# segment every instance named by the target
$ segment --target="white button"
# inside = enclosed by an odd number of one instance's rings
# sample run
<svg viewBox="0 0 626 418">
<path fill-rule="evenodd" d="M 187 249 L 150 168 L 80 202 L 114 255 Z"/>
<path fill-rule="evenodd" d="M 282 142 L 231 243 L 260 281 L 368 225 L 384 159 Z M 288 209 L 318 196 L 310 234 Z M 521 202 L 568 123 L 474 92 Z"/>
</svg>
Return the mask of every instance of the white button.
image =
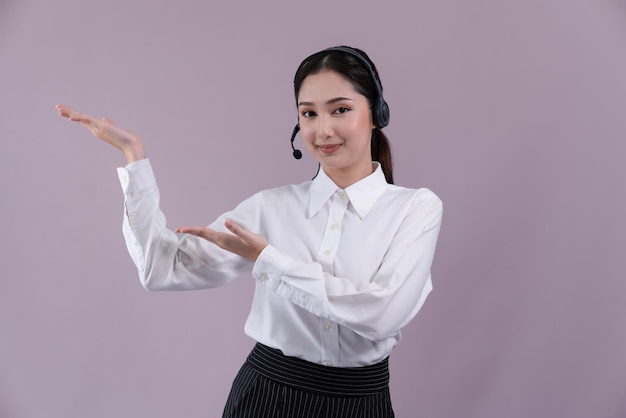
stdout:
<svg viewBox="0 0 626 418">
<path fill-rule="evenodd" d="M 332 224 L 330 227 L 331 230 L 334 230 L 338 228 L 339 227 L 335 224 Z"/>
<path fill-rule="evenodd" d="M 328 250 L 328 249 L 324 251 L 324 255 L 325 255 L 327 256 L 331 254 L 331 250 Z"/>
<path fill-rule="evenodd" d="M 267 282 L 268 278 L 267 274 L 263 273 L 260 277 L 263 282 Z"/>
<path fill-rule="evenodd" d="M 333 327 L 332 325 L 328 324 L 325 326 L 325 330 L 328 332 L 332 331 Z"/>
<path fill-rule="evenodd" d="M 342 199 L 345 199 L 346 197 L 346 193 L 342 191 L 342 192 L 339 193 L 339 197 Z"/>
<path fill-rule="evenodd" d="M 325 363 L 327 365 L 325 366 L 333 367 L 334 365 L 335 364 L 331 361 L 329 361 Z"/>
</svg>

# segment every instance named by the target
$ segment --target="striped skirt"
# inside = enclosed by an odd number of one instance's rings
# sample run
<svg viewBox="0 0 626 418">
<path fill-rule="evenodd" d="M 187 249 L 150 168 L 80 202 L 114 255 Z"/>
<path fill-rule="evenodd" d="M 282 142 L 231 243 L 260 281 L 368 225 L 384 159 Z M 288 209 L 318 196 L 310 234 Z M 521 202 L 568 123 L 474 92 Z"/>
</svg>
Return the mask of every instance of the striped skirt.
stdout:
<svg viewBox="0 0 626 418">
<path fill-rule="evenodd" d="M 376 418 L 389 418 L 394 417 L 389 391 L 389 378 L 388 359 L 371 366 L 348 368 L 327 367 L 296 358 L 284 356 L 281 351 L 257 343 L 234 380 L 224 411 L 223 418 Z"/>
</svg>

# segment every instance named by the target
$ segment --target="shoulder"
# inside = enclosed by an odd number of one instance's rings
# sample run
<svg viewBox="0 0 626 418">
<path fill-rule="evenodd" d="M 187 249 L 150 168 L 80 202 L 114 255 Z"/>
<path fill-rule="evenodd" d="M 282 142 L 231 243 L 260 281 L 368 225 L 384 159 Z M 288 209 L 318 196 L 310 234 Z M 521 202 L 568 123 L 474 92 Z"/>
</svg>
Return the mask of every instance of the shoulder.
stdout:
<svg viewBox="0 0 626 418">
<path fill-rule="evenodd" d="M 386 194 L 393 198 L 397 198 L 405 200 L 411 203 L 412 206 L 419 205 L 437 206 L 442 207 L 442 201 L 433 191 L 425 187 L 415 189 L 394 185 L 389 185 Z"/>
<path fill-rule="evenodd" d="M 439 207 L 443 206 L 441 199 L 431 190 L 427 188 L 418 188 L 414 192 L 415 199 L 421 202 L 425 203 Z"/>
<path fill-rule="evenodd" d="M 286 204 L 303 201 L 308 202 L 309 192 L 310 194 L 311 180 L 300 184 L 289 184 L 262 190 L 254 194 L 250 199 L 255 201 L 258 203 L 266 205 L 270 205 L 274 203 L 282 204 Z"/>
<path fill-rule="evenodd" d="M 421 188 L 415 189 L 392 185 L 388 189 L 388 193 L 385 193 L 387 201 L 384 205 L 391 208 L 395 207 L 394 212 L 402 217 L 405 227 L 419 231 L 425 231 L 440 224 L 443 216 L 443 205 L 441 199 L 431 190 L 427 188 Z"/>
<path fill-rule="evenodd" d="M 255 193 L 242 201 L 231 211 L 224 215 L 229 217 L 243 226 L 249 229 L 254 229 L 259 232 L 264 232 L 265 224 L 269 221 L 283 220 L 293 218 L 294 214 L 299 213 L 303 213 L 308 204 L 308 188 L 305 183 L 300 185 L 286 185 L 262 190 Z"/>
</svg>

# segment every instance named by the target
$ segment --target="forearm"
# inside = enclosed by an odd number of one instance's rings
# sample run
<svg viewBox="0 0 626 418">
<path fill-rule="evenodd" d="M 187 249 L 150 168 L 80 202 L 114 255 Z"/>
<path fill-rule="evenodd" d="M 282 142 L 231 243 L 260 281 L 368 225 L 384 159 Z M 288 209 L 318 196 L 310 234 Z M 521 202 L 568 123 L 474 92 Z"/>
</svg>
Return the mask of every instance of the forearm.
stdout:
<svg viewBox="0 0 626 418">
<path fill-rule="evenodd" d="M 261 254 L 254 267 L 253 274 L 257 280 L 277 294 L 315 315 L 332 321 L 349 328 L 361 336 L 376 341 L 393 336 L 414 317 L 423 304 L 432 287 L 430 272 L 431 257 L 422 258 L 418 264 L 410 265 L 410 261 L 401 261 L 394 257 L 396 264 L 405 264 L 397 270 L 384 265 L 371 281 L 361 282 L 345 277 L 340 277 L 324 272 L 320 264 L 316 262 L 301 263 L 269 245 Z"/>
<path fill-rule="evenodd" d="M 146 158 L 145 150 L 143 144 L 141 140 L 139 140 L 128 146 L 123 149 L 123 151 L 127 164 L 130 164 L 136 161 L 141 160 Z"/>
<path fill-rule="evenodd" d="M 432 286 L 430 271 L 440 228 L 442 210 L 440 201 L 433 195 L 422 193 L 422 198 L 415 200 L 415 209 L 409 212 L 390 242 L 380 242 L 372 244 L 387 249 L 381 252 L 367 251 L 365 243 L 362 250 L 364 254 L 376 254 L 369 263 L 364 260 L 357 265 L 351 265 L 347 270 L 345 264 L 329 271 L 324 269 L 321 264 L 303 254 L 291 253 L 287 247 L 279 248 L 270 245 L 262 251 L 254 266 L 253 273 L 262 285 L 268 286 L 271 290 L 319 317 L 325 318 L 346 326 L 362 336 L 374 340 L 383 339 L 394 335 L 413 318 L 422 305 Z"/>
<path fill-rule="evenodd" d="M 209 243 L 193 236 L 182 238 L 166 227 L 166 219 L 159 207 L 159 193 L 148 159 L 117 169 L 125 198 L 125 207 L 123 225 L 123 231 L 129 253 L 137 268 L 142 285 L 149 290 L 190 290 L 220 286 L 236 277 L 246 262 L 239 257 L 223 251 Z"/>
</svg>

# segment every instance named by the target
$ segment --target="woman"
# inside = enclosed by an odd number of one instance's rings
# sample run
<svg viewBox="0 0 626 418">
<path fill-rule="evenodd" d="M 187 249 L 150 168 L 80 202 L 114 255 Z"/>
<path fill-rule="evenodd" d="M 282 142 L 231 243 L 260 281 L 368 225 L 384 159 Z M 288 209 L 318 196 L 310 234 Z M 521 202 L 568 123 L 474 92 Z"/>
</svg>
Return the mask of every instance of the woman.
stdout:
<svg viewBox="0 0 626 418">
<path fill-rule="evenodd" d="M 388 357 L 400 338 L 402 328 L 416 315 L 432 287 L 430 273 L 442 216 L 442 202 L 428 189 L 409 189 L 393 185 L 390 146 L 381 129 L 388 123 L 389 113 L 376 68 L 364 52 L 350 47 L 333 47 L 307 57 L 296 71 L 294 85 L 299 121 L 293 135 L 299 130 L 307 149 L 322 167 L 314 180 L 259 192 L 216 220 L 208 227 L 182 227 L 169 231 L 158 205 L 158 189 L 140 137 L 116 127 L 109 119 L 98 120 L 58 104 L 59 114 L 85 126 L 96 136 L 122 150 L 129 165 L 118 170 L 125 196 L 124 236 L 145 288 L 152 290 L 184 290 L 217 287 L 250 270 L 255 280 L 255 294 L 245 330 L 257 343 L 235 379 L 224 412 L 225 417 L 393 417 L 389 392 Z"/>
</svg>

